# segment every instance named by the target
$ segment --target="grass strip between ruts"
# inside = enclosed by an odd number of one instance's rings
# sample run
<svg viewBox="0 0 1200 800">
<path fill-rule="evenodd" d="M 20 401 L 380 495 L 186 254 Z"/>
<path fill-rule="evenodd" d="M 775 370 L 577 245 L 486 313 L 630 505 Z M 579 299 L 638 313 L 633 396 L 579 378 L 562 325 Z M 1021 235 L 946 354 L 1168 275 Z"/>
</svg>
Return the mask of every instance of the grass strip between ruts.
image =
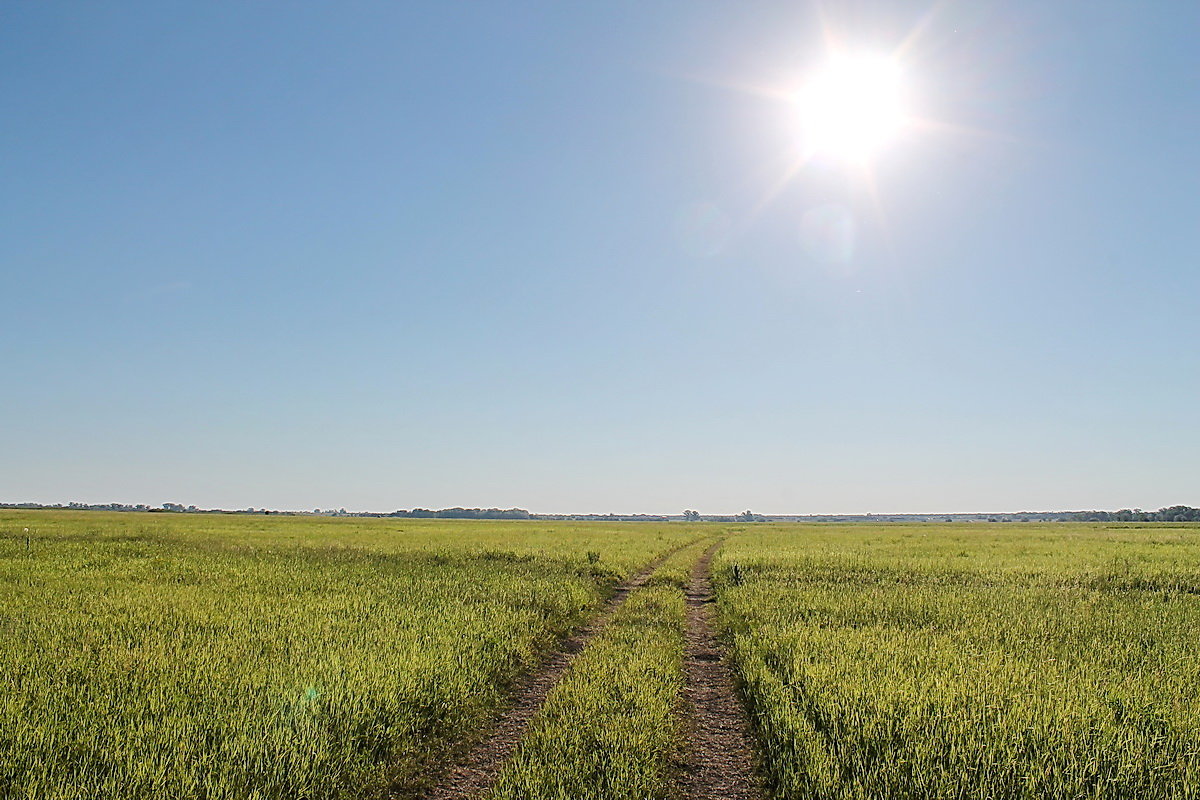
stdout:
<svg viewBox="0 0 1200 800">
<path fill-rule="evenodd" d="M 673 586 L 651 586 L 634 592 L 596 639 L 585 650 L 539 712 L 515 756 L 502 773 L 490 800 L 538 800 L 544 798 L 648 798 L 664 796 L 668 784 L 667 764 L 677 740 L 676 709 L 682 682 L 682 629 L 685 611 L 681 589 Z"/>
</svg>

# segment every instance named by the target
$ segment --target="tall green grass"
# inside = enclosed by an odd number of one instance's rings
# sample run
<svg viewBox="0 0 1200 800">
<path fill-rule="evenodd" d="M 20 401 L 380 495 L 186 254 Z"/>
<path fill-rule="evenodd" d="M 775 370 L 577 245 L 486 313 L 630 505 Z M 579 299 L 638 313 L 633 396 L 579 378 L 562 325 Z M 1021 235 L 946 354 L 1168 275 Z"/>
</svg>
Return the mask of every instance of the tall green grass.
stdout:
<svg viewBox="0 0 1200 800">
<path fill-rule="evenodd" d="M 730 541 L 718 561 L 720 608 L 759 730 L 775 797 L 789 798 L 1200 798 L 1200 528 L 1111 529 L 1098 526 L 948 526 L 779 528 Z M 732 563 L 741 564 L 745 583 L 734 587 L 728 573 Z"/>
<path fill-rule="evenodd" d="M 508 682 L 535 664 L 558 635 L 584 619 L 615 582 L 659 553 L 695 537 L 684 526 L 554 526 L 502 523 L 27 512 L 0 512 L 0 798 L 28 800 L 91 798 L 362 798 L 417 784 L 430 760 L 488 716 Z"/>
</svg>

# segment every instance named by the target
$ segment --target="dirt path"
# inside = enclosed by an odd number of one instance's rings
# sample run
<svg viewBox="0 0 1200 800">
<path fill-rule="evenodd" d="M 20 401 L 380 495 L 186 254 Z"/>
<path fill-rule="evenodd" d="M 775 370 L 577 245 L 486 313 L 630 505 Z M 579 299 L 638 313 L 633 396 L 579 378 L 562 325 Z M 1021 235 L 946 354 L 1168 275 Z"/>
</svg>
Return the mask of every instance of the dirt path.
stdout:
<svg viewBox="0 0 1200 800">
<path fill-rule="evenodd" d="M 559 681 L 573 659 L 610 619 L 615 611 L 633 590 L 643 585 L 660 565 L 686 545 L 681 545 L 659 555 L 618 588 L 613 595 L 590 622 L 566 638 L 541 667 L 517 684 L 512 693 L 511 706 L 498 715 L 486 735 L 461 757 L 423 797 L 427 800 L 464 800 L 481 797 L 495 782 L 501 769 L 513 754 L 531 720 L 543 704 L 549 692 Z"/>
<path fill-rule="evenodd" d="M 710 572 L 711 559 L 719 546 L 719 542 L 706 551 L 696 564 L 686 593 L 687 611 L 686 647 L 684 664 L 687 749 L 684 754 L 678 781 L 679 796 L 687 800 L 761 800 L 765 795 L 755 774 L 752 740 L 745 711 L 736 694 L 733 672 L 712 630 L 713 594 Z"/>
</svg>

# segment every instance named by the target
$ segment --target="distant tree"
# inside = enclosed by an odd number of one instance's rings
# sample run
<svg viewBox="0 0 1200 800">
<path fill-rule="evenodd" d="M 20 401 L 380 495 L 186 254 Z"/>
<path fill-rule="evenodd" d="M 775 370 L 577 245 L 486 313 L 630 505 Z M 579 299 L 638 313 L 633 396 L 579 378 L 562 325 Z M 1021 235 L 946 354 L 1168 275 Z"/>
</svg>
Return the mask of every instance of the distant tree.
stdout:
<svg viewBox="0 0 1200 800">
<path fill-rule="evenodd" d="M 693 510 L 685 510 L 683 513 L 684 519 L 687 521 L 700 521 L 700 512 Z"/>
</svg>

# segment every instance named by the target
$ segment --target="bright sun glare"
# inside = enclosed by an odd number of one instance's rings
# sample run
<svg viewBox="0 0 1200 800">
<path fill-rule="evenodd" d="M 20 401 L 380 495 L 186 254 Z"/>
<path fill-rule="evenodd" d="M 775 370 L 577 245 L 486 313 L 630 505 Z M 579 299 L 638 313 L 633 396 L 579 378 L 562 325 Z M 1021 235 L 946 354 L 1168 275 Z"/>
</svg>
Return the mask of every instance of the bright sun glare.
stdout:
<svg viewBox="0 0 1200 800">
<path fill-rule="evenodd" d="M 804 149 L 808 155 L 822 155 L 858 162 L 866 161 L 875 154 L 896 134 L 903 120 L 901 74 L 893 58 L 871 55 L 841 55 L 833 58 L 804 84 L 795 97 L 801 123 Z"/>
</svg>

